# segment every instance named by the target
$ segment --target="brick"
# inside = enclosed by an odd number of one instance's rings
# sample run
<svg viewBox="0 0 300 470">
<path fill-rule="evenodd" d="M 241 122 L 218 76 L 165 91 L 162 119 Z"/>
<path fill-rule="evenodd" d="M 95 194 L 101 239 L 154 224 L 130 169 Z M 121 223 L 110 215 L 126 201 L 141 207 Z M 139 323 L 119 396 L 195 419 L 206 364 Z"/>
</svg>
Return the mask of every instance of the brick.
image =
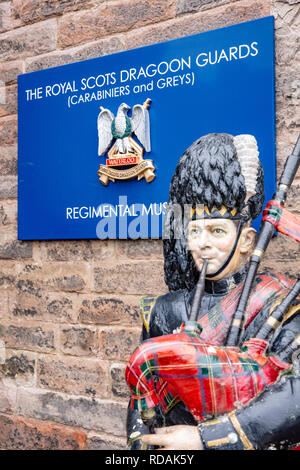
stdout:
<svg viewBox="0 0 300 470">
<path fill-rule="evenodd" d="M 0 104 L 0 117 L 17 113 L 17 85 L 13 84 L 15 85 L 6 86 L 5 93 L 5 103 Z"/>
<path fill-rule="evenodd" d="M 61 329 L 61 350 L 66 354 L 78 356 L 91 356 L 97 354 L 98 348 L 97 334 L 96 329 L 86 328 L 65 327 Z"/>
<path fill-rule="evenodd" d="M 0 3 L 0 33 L 1 33 L 10 29 L 12 25 L 11 22 L 11 9 L 10 2 L 6 2 Z"/>
<path fill-rule="evenodd" d="M 145 261 L 126 263 L 121 261 L 116 265 L 105 265 L 104 263 L 100 266 L 94 268 L 94 291 L 99 292 L 146 295 L 158 295 L 166 292 L 166 287 L 164 281 L 163 266 L 163 262 L 155 261 Z"/>
<path fill-rule="evenodd" d="M 232 3 L 238 0 L 177 0 L 177 14 L 189 13 L 216 7 L 222 5 L 226 3 Z"/>
<path fill-rule="evenodd" d="M 19 289 L 26 285 L 33 288 L 39 288 L 69 292 L 75 292 L 84 290 L 84 288 L 90 284 L 89 279 L 90 275 L 89 271 L 91 266 L 83 262 L 66 262 L 62 263 L 60 262 L 38 263 L 27 264 L 18 275 L 18 279 L 17 288 Z"/>
<path fill-rule="evenodd" d="M 0 60 L 14 60 L 19 58 L 32 56 L 52 51 L 56 49 L 56 29 L 57 27 L 55 19 L 45 21 L 40 24 L 26 26 L 0 35 Z"/>
<path fill-rule="evenodd" d="M 112 364 L 110 372 L 111 373 L 112 387 L 112 395 L 117 398 L 120 398 L 129 399 L 130 395 L 129 389 L 125 380 L 125 369 L 127 367 L 123 364 Z"/>
<path fill-rule="evenodd" d="M 9 293 L 9 310 L 11 318 L 26 320 L 26 319 L 57 323 L 65 322 L 72 323 L 76 322 L 76 294 L 71 294 L 44 292 L 40 289 L 27 290 L 25 285 L 25 291 L 23 290 L 14 291 Z"/>
<path fill-rule="evenodd" d="M 34 372 L 35 374 L 36 354 L 31 352 L 25 351 L 18 351 L 14 350 L 6 349 L 6 359 L 5 363 L 0 365 L 0 378 L 13 379 L 15 384 L 27 384 L 34 385 L 35 379 Z"/>
<path fill-rule="evenodd" d="M 15 410 L 17 401 L 17 388 L 15 384 L 10 382 L 9 384 L 6 380 L 0 379 L 0 412 L 7 413 L 11 413 Z"/>
<path fill-rule="evenodd" d="M 104 359 L 117 360 L 128 361 L 134 349 L 138 346 L 140 342 L 140 338 L 141 330 L 139 329 L 131 330 L 133 329 L 119 329 L 115 328 L 113 329 L 106 329 L 99 332 L 100 350 L 100 354 Z"/>
<path fill-rule="evenodd" d="M 12 0 L 12 11 L 13 17 L 16 21 L 17 24 L 26 24 L 44 20 L 56 15 L 60 15 L 68 11 L 75 11 L 82 8 L 89 8 L 93 5 L 93 1 L 89 0 L 26 0 L 28 1 L 20 0 Z M 101 4 L 104 0 L 100 0 Z"/>
<path fill-rule="evenodd" d="M 87 450 L 127 450 L 127 444 L 126 439 L 121 439 L 113 438 L 110 436 L 106 436 L 89 433 L 87 440 Z"/>
<path fill-rule="evenodd" d="M 123 0 L 105 5 L 101 5 L 90 10 L 65 15 L 59 20 L 58 33 L 58 40 L 60 49 L 75 45 L 96 40 L 100 37 L 125 31 L 168 19 L 174 17 L 176 12 L 176 6 L 174 0 L 166 0 L 162 3 L 161 0 Z"/>
<path fill-rule="evenodd" d="M 125 34 L 126 48 L 130 49 L 173 39 L 203 32 L 247 21 L 270 15 L 270 8 L 269 3 L 262 0 L 253 1 L 249 6 L 249 0 L 243 0 L 232 4 L 226 5 L 207 11 L 196 13 L 192 15 L 184 15 L 172 20 L 166 21 L 157 25 L 153 25 L 150 27 L 141 28 L 136 31 Z"/>
<path fill-rule="evenodd" d="M 4 62 L 0 63 L 0 77 L 3 82 L 7 84 L 13 83 L 16 82 L 17 78 L 18 75 L 23 73 L 23 68 L 24 66 L 22 61 L 14 61 L 10 62 Z"/>
<path fill-rule="evenodd" d="M 11 225 L 12 224 L 16 225 L 17 223 L 17 202 L 12 200 L 8 200 L 6 201 L 1 201 L 0 204 L 0 227 L 3 226 Z"/>
<path fill-rule="evenodd" d="M 73 260 L 75 261 L 110 258 L 114 257 L 114 240 L 98 240 L 94 243 L 90 240 L 71 240 L 69 241 L 58 241 L 60 242 L 53 241 L 45 242 L 42 250 L 43 258 L 55 261 L 69 261 Z"/>
<path fill-rule="evenodd" d="M 98 360 L 89 360 L 80 358 L 59 358 L 47 356 L 39 358 L 37 370 L 38 387 L 74 394 L 83 395 L 93 397 L 108 398 L 108 367 L 106 363 Z"/>
<path fill-rule="evenodd" d="M 22 450 L 84 450 L 86 447 L 86 433 L 82 431 L 72 429 L 62 426 L 38 422 L 31 419 L 14 416 L 10 416 L 0 415 L 0 425 L 1 429 L 0 442 L 1 449 Z"/>
<path fill-rule="evenodd" d="M 71 396 L 57 392 L 50 392 L 28 387 L 19 387 L 18 391 L 17 404 L 19 414 L 37 419 L 49 420 L 86 429 L 98 431 L 119 436 L 125 436 L 126 432 L 125 427 L 127 411 L 127 404 L 124 404 L 102 399 Z"/>
<path fill-rule="evenodd" d="M 12 145 L 17 143 L 17 120 L 16 116 L 10 116 L 8 117 L 4 117 L 0 119 L 0 146 L 6 145 Z"/>
<path fill-rule="evenodd" d="M 163 259 L 163 244 L 161 240 L 142 240 L 118 240 L 116 244 L 117 253 L 117 257 L 127 258 L 142 259 L 150 258 L 159 259 Z"/>
<path fill-rule="evenodd" d="M 116 324 L 125 324 L 133 326 L 134 325 L 138 326 L 140 324 L 139 307 L 139 299 L 137 298 L 132 299 L 131 297 L 119 299 L 114 297 L 82 296 L 79 312 L 79 321 L 82 323 L 88 323 L 105 325 Z"/>
<path fill-rule="evenodd" d="M 4 340 L 8 348 L 44 352 L 50 352 L 55 350 L 55 328 L 51 325 L 43 325 L 26 322 L 26 326 L 19 324 L 8 324 L 1 321 L 0 328 L 0 339 Z"/>
<path fill-rule="evenodd" d="M 92 44 L 88 44 L 72 48 L 65 51 L 57 51 L 36 57 L 26 59 L 26 72 L 30 72 L 47 68 L 58 66 L 92 58 L 94 58 L 124 50 L 124 45 L 121 37 L 112 36 L 112 37 L 101 39 L 97 41 L 93 41 Z"/>
</svg>

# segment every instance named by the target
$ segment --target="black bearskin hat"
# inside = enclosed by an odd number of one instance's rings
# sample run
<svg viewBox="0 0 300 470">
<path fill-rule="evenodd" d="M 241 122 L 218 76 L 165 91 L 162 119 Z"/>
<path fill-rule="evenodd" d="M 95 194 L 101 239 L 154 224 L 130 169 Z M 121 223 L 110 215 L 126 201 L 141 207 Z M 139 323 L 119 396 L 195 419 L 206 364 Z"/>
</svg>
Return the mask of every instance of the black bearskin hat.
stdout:
<svg viewBox="0 0 300 470">
<path fill-rule="evenodd" d="M 210 217 L 227 217 L 240 220 L 244 223 L 250 221 L 258 216 L 262 209 L 264 198 L 263 169 L 258 156 L 257 146 L 254 136 L 244 135 L 234 137 L 228 134 L 218 134 L 214 133 L 202 137 L 195 141 L 182 155 L 176 167 L 170 186 L 168 203 L 165 220 L 168 224 L 168 232 L 164 231 L 165 280 L 171 292 L 185 287 L 190 290 L 194 287 L 198 279 L 199 275 L 191 254 L 186 245 L 184 209 L 189 204 L 192 208 L 202 204 L 212 212 Z M 182 218 L 174 217 L 174 209 L 176 205 L 182 207 Z M 218 210 L 225 207 L 226 213 L 219 214 Z"/>
</svg>

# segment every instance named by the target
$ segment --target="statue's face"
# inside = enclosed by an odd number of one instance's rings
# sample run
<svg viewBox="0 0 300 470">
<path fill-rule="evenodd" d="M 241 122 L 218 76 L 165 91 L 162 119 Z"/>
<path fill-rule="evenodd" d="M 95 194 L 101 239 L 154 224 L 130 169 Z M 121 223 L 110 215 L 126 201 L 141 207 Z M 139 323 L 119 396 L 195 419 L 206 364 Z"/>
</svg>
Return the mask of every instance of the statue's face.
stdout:
<svg viewBox="0 0 300 470">
<path fill-rule="evenodd" d="M 188 226 L 188 245 L 198 270 L 201 271 L 204 258 L 208 259 L 207 274 L 211 274 L 217 271 L 222 266 L 229 255 L 235 243 L 237 232 L 237 228 L 234 222 L 229 219 L 198 219 L 200 220 L 191 221 Z M 242 232 L 234 254 L 226 268 L 217 276 L 211 278 L 216 280 L 221 279 L 237 272 L 246 261 L 246 256 L 251 248 L 254 241 L 255 231 L 251 228 L 245 228 Z"/>
</svg>

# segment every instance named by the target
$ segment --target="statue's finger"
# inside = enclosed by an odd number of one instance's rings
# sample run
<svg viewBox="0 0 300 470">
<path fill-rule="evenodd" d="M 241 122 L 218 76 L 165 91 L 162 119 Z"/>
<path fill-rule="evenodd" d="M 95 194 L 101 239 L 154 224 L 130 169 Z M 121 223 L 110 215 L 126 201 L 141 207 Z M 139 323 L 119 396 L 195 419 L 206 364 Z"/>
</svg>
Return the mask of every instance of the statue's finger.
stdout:
<svg viewBox="0 0 300 470">
<path fill-rule="evenodd" d="M 147 434 L 142 437 L 142 442 L 148 445 L 156 445 L 163 446 L 167 444 L 167 443 L 164 438 L 161 434 Z"/>
</svg>

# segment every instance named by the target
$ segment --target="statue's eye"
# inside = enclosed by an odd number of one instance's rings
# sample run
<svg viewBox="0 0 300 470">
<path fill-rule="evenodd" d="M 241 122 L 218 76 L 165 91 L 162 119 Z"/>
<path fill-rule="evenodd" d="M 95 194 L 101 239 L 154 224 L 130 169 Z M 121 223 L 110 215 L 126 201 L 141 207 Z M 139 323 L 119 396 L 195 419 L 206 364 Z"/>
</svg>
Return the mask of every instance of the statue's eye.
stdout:
<svg viewBox="0 0 300 470">
<path fill-rule="evenodd" d="M 200 234 L 200 230 L 198 228 L 194 227 L 193 227 L 189 229 L 189 236 L 193 237 L 198 235 Z"/>
<path fill-rule="evenodd" d="M 222 235 L 226 233 L 224 230 L 218 227 L 217 227 L 213 229 L 213 234 L 218 235 Z"/>
</svg>

